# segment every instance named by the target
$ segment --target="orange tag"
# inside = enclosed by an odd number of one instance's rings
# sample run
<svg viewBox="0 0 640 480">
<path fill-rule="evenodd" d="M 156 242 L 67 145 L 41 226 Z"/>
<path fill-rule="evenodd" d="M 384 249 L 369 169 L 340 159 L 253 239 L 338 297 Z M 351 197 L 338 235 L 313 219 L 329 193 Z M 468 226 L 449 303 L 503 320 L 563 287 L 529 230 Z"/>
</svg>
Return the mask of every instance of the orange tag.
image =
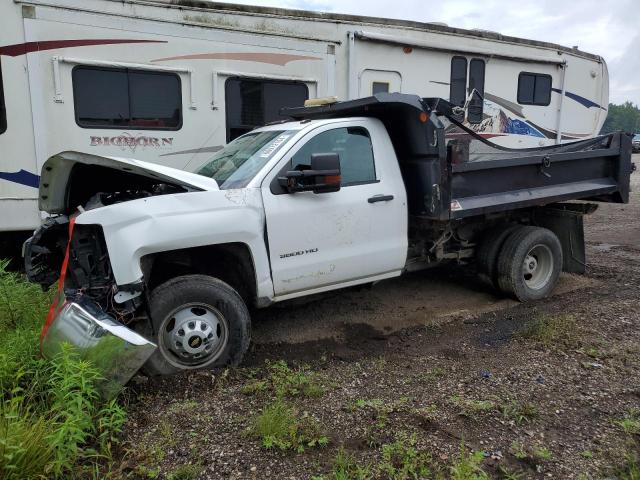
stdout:
<svg viewBox="0 0 640 480">
<path fill-rule="evenodd" d="M 51 324 L 59 311 L 64 305 L 66 301 L 64 293 L 64 284 L 68 266 L 70 250 L 71 240 L 75 222 L 75 217 L 71 217 L 69 221 L 69 237 L 64 259 L 62 264 L 58 287 L 56 296 L 53 301 L 42 330 L 40 339 L 41 347 L 42 349 L 42 342 Z"/>
</svg>

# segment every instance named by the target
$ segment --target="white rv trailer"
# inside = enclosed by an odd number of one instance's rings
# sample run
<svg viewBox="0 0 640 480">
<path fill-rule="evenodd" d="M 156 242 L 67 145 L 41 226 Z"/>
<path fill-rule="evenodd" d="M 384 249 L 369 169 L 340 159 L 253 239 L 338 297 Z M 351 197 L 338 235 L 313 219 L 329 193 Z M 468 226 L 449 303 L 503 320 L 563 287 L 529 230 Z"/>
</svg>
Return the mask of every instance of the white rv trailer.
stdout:
<svg viewBox="0 0 640 480">
<path fill-rule="evenodd" d="M 37 205 L 39 173 L 46 158 L 65 150 L 130 157 L 185 169 L 196 168 L 228 141 L 259 125 L 280 119 L 279 107 L 300 105 L 306 98 L 332 96 L 347 100 L 383 91 L 411 93 L 427 97 L 442 97 L 462 106 L 474 88 L 484 99 L 474 95 L 464 122 L 492 142 L 512 148 L 535 147 L 597 135 L 605 119 L 608 105 L 608 72 L 603 58 L 558 45 L 515 38 L 478 30 L 463 30 L 436 24 L 182 0 L 3 0 L 0 4 L 0 232 L 31 231 L 41 220 Z"/>
</svg>

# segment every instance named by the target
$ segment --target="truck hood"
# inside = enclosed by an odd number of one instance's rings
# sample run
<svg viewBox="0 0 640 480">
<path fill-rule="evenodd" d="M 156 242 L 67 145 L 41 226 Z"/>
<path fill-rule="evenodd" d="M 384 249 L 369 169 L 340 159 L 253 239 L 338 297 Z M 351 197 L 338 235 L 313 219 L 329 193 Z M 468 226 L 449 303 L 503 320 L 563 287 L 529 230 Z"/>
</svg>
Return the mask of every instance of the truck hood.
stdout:
<svg viewBox="0 0 640 480">
<path fill-rule="evenodd" d="M 63 213 L 66 207 L 68 188 L 72 170 L 78 164 L 93 165 L 147 178 L 160 183 L 165 183 L 184 188 L 188 191 L 205 191 L 220 190 L 215 179 L 169 167 L 129 158 L 102 156 L 72 151 L 66 151 L 50 157 L 43 166 L 40 180 L 39 193 L 39 209 L 49 213 Z"/>
</svg>

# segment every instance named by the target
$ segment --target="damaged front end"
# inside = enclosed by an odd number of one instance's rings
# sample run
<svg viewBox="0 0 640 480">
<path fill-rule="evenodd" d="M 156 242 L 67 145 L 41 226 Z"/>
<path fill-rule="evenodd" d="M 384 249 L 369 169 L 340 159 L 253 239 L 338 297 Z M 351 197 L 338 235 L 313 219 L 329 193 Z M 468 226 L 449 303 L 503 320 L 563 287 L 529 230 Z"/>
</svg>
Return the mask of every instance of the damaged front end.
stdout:
<svg viewBox="0 0 640 480">
<path fill-rule="evenodd" d="M 63 344 L 72 344 L 81 355 L 99 368 L 104 379 L 101 389 L 104 397 L 111 397 L 138 371 L 157 348 L 138 332 L 153 332 L 147 309 L 145 285 L 142 272 L 132 280 L 118 282 L 114 264 L 127 265 L 128 256 L 110 258 L 104 220 L 127 223 L 128 208 L 122 208 L 124 204 L 132 205 L 132 211 L 142 213 L 129 222 L 145 222 L 145 209 L 154 197 L 174 198 L 180 194 L 219 189 L 214 179 L 132 159 L 99 156 L 77 152 L 63 152 L 48 159 L 43 166 L 39 190 L 39 208 L 51 215 L 25 244 L 23 250 L 26 273 L 30 280 L 46 289 L 58 282 L 58 294 L 51 308 L 41 335 L 41 349 L 43 356 L 50 359 L 60 351 Z M 112 255 L 122 256 L 118 249 L 127 238 L 112 239 L 118 233 L 111 230 Z"/>
<path fill-rule="evenodd" d="M 82 215 L 93 210 L 112 208 L 118 204 L 155 197 L 202 190 L 206 187 L 215 188 L 215 182 L 200 176 L 134 160 L 97 156 L 75 152 L 64 152 L 50 158 L 43 167 L 39 191 L 39 208 L 51 215 L 25 244 L 23 250 L 26 271 L 29 281 L 40 284 L 45 290 L 58 282 L 58 293 L 51 308 L 41 335 L 41 351 L 44 357 L 51 359 L 61 350 L 63 344 L 71 344 L 80 354 L 99 368 L 104 379 L 100 387 L 104 397 L 111 397 L 137 372 L 155 350 L 156 346 L 135 330 L 146 330 L 149 323 L 142 280 L 134 284 L 118 285 L 115 280 L 102 226 L 82 222 Z"/>
<path fill-rule="evenodd" d="M 74 219 L 60 216 L 48 220 L 25 244 L 24 251 L 25 265 L 30 281 L 41 284 L 46 289 L 58 280 L 58 292 L 51 307 L 41 335 L 41 354 L 48 359 L 55 357 L 61 350 L 64 344 L 72 345 L 82 358 L 91 362 L 101 373 L 103 380 L 98 387 L 104 398 L 111 398 L 125 385 L 155 351 L 157 346 L 127 326 L 148 319 L 136 317 L 143 308 L 141 298 L 142 286 L 119 291 L 114 281 L 105 244 L 100 228 L 93 225 L 75 225 Z M 60 275 L 56 274 L 54 268 L 55 264 L 63 266 Z"/>
</svg>

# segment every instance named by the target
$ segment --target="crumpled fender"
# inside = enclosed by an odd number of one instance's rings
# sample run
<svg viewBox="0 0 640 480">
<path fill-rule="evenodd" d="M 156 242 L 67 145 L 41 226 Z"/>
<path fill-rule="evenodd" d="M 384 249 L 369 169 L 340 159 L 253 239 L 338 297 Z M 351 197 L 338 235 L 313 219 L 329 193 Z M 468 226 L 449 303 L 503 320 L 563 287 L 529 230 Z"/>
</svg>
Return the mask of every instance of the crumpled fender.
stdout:
<svg viewBox="0 0 640 480">
<path fill-rule="evenodd" d="M 258 297 L 274 297 L 266 247 L 263 236 L 265 221 L 261 193 L 257 187 L 243 189 L 179 193 L 138 199 L 84 212 L 77 216 L 76 224 L 94 224 L 102 227 L 116 285 L 124 285 L 137 282 L 143 277 L 140 261 L 144 255 L 166 251 L 226 243 L 245 243 L 253 256 Z"/>
</svg>

